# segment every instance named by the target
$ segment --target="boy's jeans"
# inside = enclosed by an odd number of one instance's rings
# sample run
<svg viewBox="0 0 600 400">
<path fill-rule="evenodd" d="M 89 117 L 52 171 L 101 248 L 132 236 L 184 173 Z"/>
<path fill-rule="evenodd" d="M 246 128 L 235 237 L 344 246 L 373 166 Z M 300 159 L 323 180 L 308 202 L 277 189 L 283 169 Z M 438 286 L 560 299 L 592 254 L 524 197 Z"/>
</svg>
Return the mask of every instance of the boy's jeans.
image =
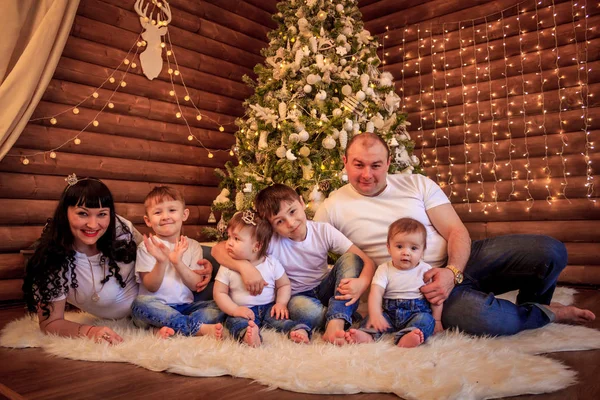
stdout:
<svg viewBox="0 0 600 400">
<path fill-rule="evenodd" d="M 376 341 L 385 333 L 395 332 L 394 337 L 394 343 L 397 344 L 402 337 L 407 333 L 415 329 L 420 329 L 424 336 L 424 341 L 433 334 L 435 326 L 435 321 L 429 304 L 426 299 L 383 299 L 382 307 L 383 309 L 383 315 L 390 327 L 383 332 L 379 332 L 375 329 L 366 327 L 368 320 L 368 315 L 363 321 L 360 329 L 372 335 Z"/>
<path fill-rule="evenodd" d="M 225 319 L 225 315 L 218 307 L 214 301 L 203 301 L 184 304 L 165 304 L 153 296 L 143 295 L 137 297 L 132 304 L 132 320 L 137 327 L 144 328 L 151 326 L 160 328 L 166 326 L 171 328 L 177 333 L 187 336 L 195 336 L 200 329 L 201 325 L 205 323 L 210 324 L 221 322 Z"/>
<path fill-rule="evenodd" d="M 269 328 L 274 329 L 279 332 L 288 333 L 295 330 L 302 329 L 307 331 L 310 339 L 310 329 L 308 326 L 289 319 L 276 319 L 275 317 L 271 317 L 271 310 L 275 303 L 268 303 L 270 304 L 260 305 L 249 307 L 254 313 L 255 317 L 254 321 L 259 327 Z M 239 317 L 228 316 L 225 321 L 225 325 L 229 332 L 236 340 L 240 341 L 243 337 L 248 326 L 248 319 Z"/>
<path fill-rule="evenodd" d="M 362 272 L 363 262 L 361 258 L 352 253 L 344 253 L 337 261 L 328 276 L 316 287 L 312 289 L 292 296 L 288 304 L 291 319 L 309 326 L 311 330 L 324 328 L 331 319 L 343 319 L 345 322 L 345 330 L 352 324 L 352 316 L 359 306 L 359 300 L 350 306 L 344 304 L 350 300 L 336 300 L 334 296 L 340 294 L 336 289 L 339 285 L 340 281 L 345 278 L 358 278 Z"/>
<path fill-rule="evenodd" d="M 463 283 L 455 287 L 443 305 L 442 322 L 445 328 L 457 327 L 468 333 L 478 335 L 511 335 L 523 330 L 541 327 L 553 321 L 556 316 L 545 306 L 550 303 L 559 275 L 567 264 L 567 252 L 564 244 L 550 237 L 541 235 L 506 235 L 473 242 L 470 257 L 467 264 Z M 498 299 L 495 296 L 512 290 L 519 290 L 516 305 L 509 301 Z"/>
</svg>

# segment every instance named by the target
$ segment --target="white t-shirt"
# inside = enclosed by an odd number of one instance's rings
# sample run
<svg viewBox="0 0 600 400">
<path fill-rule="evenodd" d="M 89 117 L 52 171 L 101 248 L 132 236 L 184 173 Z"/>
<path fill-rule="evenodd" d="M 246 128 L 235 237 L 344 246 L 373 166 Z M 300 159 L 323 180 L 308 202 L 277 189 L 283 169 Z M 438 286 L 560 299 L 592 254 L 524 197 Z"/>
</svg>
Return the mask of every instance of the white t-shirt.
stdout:
<svg viewBox="0 0 600 400">
<path fill-rule="evenodd" d="M 419 299 L 424 297 L 419 290 L 425 283 L 422 276 L 433 267 L 422 261 L 412 269 L 408 270 L 401 270 L 393 266 L 392 261 L 389 261 L 380 265 L 375 272 L 372 283 L 377 285 L 385 289 L 383 298 L 388 299 Z"/>
<path fill-rule="evenodd" d="M 314 220 L 328 222 L 337 228 L 378 265 L 390 259 L 386 246 L 388 227 L 397 219 L 407 217 L 415 219 L 422 223 L 427 229 L 427 245 L 423 260 L 434 267 L 442 266 L 447 260 L 447 242 L 433 226 L 427 215 L 426 211 L 437 206 L 450 203 L 447 197 L 436 183 L 421 174 L 396 174 L 387 176 L 387 186 L 381 194 L 371 197 L 361 195 L 349 184 L 332 193 L 317 210 Z"/>
<path fill-rule="evenodd" d="M 264 262 L 255 267 L 261 274 L 263 278 L 268 284 L 264 286 L 262 293 L 258 295 L 254 296 L 247 291 L 240 274 L 221 265 L 215 279 L 229 287 L 229 294 L 234 303 L 240 306 L 252 307 L 252 306 L 269 304 L 275 301 L 276 297 L 276 291 L 275 282 L 285 274 L 284 268 L 279 261 L 271 257 L 267 256 Z"/>
<path fill-rule="evenodd" d="M 137 259 L 135 265 L 136 278 L 140 285 L 139 294 L 153 296 L 159 299 L 166 304 L 188 304 L 193 302 L 193 293 L 183 282 L 179 274 L 170 262 L 166 268 L 162 283 L 160 287 L 156 292 L 152 292 L 146 289 L 141 281 L 140 272 L 151 272 L 156 264 L 156 260 L 153 256 L 149 254 L 143 241 L 138 247 L 137 254 Z M 183 253 L 182 262 L 192 270 L 197 270 L 202 268 L 197 264 L 198 260 L 203 258 L 203 251 L 201 245 L 195 240 L 188 238 L 188 249 Z M 174 250 L 175 244 L 155 237 L 160 241 L 167 246 L 170 250 Z"/>
<path fill-rule="evenodd" d="M 344 254 L 353 244 L 349 239 L 331 225 L 326 223 L 307 221 L 307 235 L 304 241 L 298 242 L 274 233 L 267 253 L 281 262 L 291 282 L 292 295 L 310 290 L 319 285 L 329 272 L 327 260 L 329 250 L 337 254 Z"/>
<path fill-rule="evenodd" d="M 100 264 L 102 253 L 89 257 L 82 253 L 75 252 L 75 271 L 77 279 L 78 289 L 70 288 L 71 280 L 70 272 L 66 274 L 69 286 L 68 297 L 63 294 L 53 299 L 53 302 L 62 300 L 66 298 L 68 303 L 73 305 L 86 312 L 102 318 L 117 319 L 129 316 L 131 312 L 131 305 L 138 294 L 138 286 L 134 273 L 134 263 L 117 263 L 120 268 L 119 272 L 126 284 L 125 288 L 121 287 L 115 277 L 111 277 L 105 284 L 100 283 L 109 272 L 110 267 L 107 259 L 104 266 Z M 95 289 L 99 299 L 96 303 L 91 300 Z M 92 268 L 94 278 L 92 280 Z"/>
</svg>

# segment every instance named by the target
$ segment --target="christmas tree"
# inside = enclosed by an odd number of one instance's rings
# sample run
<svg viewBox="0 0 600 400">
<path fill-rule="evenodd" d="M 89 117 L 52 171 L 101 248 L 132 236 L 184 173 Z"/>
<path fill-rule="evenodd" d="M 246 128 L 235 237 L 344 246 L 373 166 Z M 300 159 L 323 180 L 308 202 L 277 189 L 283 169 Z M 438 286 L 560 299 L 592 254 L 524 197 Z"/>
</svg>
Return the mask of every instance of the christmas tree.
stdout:
<svg viewBox="0 0 600 400">
<path fill-rule="evenodd" d="M 356 1 L 350 0 L 288 0 L 277 3 L 279 12 L 273 17 L 279 27 L 269 34 L 270 44 L 262 53 L 266 60 L 255 67 L 257 83 L 245 76 L 247 83 L 254 87 L 254 95 L 245 101 L 246 115 L 236 121 L 239 128 L 233 152 L 237 155 L 237 162 L 226 164 L 226 171 L 217 171 L 222 178 L 220 195 L 213 201 L 213 210 L 222 212 L 222 217 L 213 233 L 219 238 L 223 237 L 226 223 L 233 213 L 250 208 L 257 192 L 273 183 L 283 183 L 296 189 L 304 198 L 309 214 L 313 214 L 319 204 L 329 193 L 345 184 L 342 157 L 348 141 L 352 136 L 365 132 L 376 132 L 390 144 L 392 159 L 389 173 L 408 173 L 421 172 L 418 158 L 412 154 L 414 144 L 406 130 L 406 116 L 399 111 L 400 99 L 394 90 L 392 74 L 377 70 L 381 62 L 377 54 L 378 43 L 364 27 Z M 216 222 L 211 212 L 211 222 Z"/>
</svg>

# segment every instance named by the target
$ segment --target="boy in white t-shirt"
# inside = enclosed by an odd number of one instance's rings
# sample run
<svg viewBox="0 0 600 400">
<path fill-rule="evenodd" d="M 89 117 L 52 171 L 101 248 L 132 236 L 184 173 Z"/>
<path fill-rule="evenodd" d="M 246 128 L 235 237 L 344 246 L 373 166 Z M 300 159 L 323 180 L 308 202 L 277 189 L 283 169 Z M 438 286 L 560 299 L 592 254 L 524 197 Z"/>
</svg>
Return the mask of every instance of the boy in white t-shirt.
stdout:
<svg viewBox="0 0 600 400">
<path fill-rule="evenodd" d="M 182 225 L 189 215 L 183 197 L 179 191 L 166 185 L 153 189 L 146 197 L 144 203 L 146 210 L 144 217 L 146 224 L 153 229 L 155 235 L 144 236 L 144 240 L 138 247 L 135 269 L 137 278 L 140 283 L 139 295 L 132 305 L 132 318 L 135 325 L 144 328 L 152 326 L 160 337 L 166 338 L 176 333 L 188 336 L 212 336 L 221 340 L 223 325 L 218 322 L 223 320 L 224 316 L 213 301 L 202 301 L 194 302 L 193 292 L 202 277 L 192 270 L 199 268 L 197 262 L 202 258 L 202 247 L 198 242 L 181 235 Z"/>
<path fill-rule="evenodd" d="M 427 232 L 423 224 L 411 218 L 401 218 L 390 225 L 387 240 L 387 247 L 392 260 L 380 265 L 374 275 L 368 301 L 369 316 L 363 322 L 360 329 L 350 329 L 346 336 L 346 340 L 350 343 L 367 343 L 379 339 L 383 333 L 395 332 L 395 342 L 398 347 L 415 347 L 421 344 L 435 332 L 439 332 L 443 330 L 441 322 L 442 306 L 430 305 L 419 290 L 424 284 L 423 275 L 433 267 L 421 260 L 426 246 Z"/>
<path fill-rule="evenodd" d="M 235 214 L 228 223 L 226 247 L 228 254 L 236 260 L 245 260 L 249 262 L 259 271 L 267 284 L 260 295 L 253 296 L 247 291 L 240 274 L 221 265 L 217 274 L 213 292 L 214 299 L 222 311 L 230 316 L 225 320 L 225 325 L 234 338 L 252 347 L 259 347 L 262 343 L 259 328 L 264 327 L 287 333 L 292 341 L 299 343 L 309 343 L 310 328 L 306 325 L 298 323 L 289 319 L 289 312 L 287 307 L 291 294 L 290 281 L 286 274 L 282 265 L 275 258 L 266 255 L 272 232 L 269 222 L 257 216 L 253 210 L 247 210 L 242 213 Z"/>
<path fill-rule="evenodd" d="M 307 221 L 303 199 L 291 188 L 285 185 L 275 184 L 259 192 L 255 200 L 255 204 L 258 214 L 269 221 L 275 233 L 271 241 L 267 254 L 280 261 L 291 282 L 292 296 L 288 305 L 291 319 L 309 326 L 311 330 L 325 328 L 323 340 L 339 345 L 346 344 L 345 331 L 352 323 L 352 315 L 357 310 L 359 297 L 368 287 L 374 272 L 374 264 L 368 257 L 340 232 L 329 224 Z M 249 292 L 254 295 L 259 294 L 266 283 L 260 272 L 249 263 L 234 260 L 227 254 L 224 243 L 219 243 L 213 249 L 213 256 L 221 263 L 239 272 Z M 329 251 L 342 255 L 332 269 L 328 268 L 327 258 Z"/>
</svg>

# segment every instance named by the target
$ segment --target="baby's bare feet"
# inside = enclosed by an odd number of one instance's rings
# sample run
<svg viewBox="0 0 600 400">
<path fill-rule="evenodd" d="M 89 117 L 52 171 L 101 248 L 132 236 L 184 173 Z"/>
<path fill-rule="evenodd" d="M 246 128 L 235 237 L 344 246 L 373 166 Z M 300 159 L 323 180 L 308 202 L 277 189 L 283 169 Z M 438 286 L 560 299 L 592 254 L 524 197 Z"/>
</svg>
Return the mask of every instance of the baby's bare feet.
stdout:
<svg viewBox="0 0 600 400">
<path fill-rule="evenodd" d="M 322 337 L 324 341 L 340 346 L 345 345 L 346 343 L 344 328 L 345 321 L 341 319 L 331 319 L 327 324 L 326 330 Z"/>
<path fill-rule="evenodd" d="M 202 324 L 199 331 L 197 335 L 200 336 L 207 336 L 212 337 L 218 340 L 222 340 L 223 338 L 223 326 L 220 322 L 216 324 Z"/>
<path fill-rule="evenodd" d="M 259 333 L 259 328 L 253 320 L 249 320 L 247 329 L 244 336 L 243 341 L 246 344 L 251 347 L 259 347 L 261 344 L 261 339 Z"/>
<path fill-rule="evenodd" d="M 370 343 L 375 342 L 373 338 L 369 333 L 362 331 L 358 329 L 353 329 L 353 328 L 348 331 L 345 335 L 346 342 L 351 344 L 364 343 Z"/>
<path fill-rule="evenodd" d="M 554 313 L 556 317 L 555 322 L 563 323 L 580 324 L 588 322 L 595 320 L 595 314 L 587 309 L 582 309 L 572 306 L 565 306 L 559 303 L 552 303 L 548 306 L 553 313 Z"/>
<path fill-rule="evenodd" d="M 308 344 L 310 341 L 309 336 L 307 331 L 303 329 L 296 329 L 298 330 L 291 331 L 289 335 L 290 338 L 293 342 L 298 343 L 303 343 Z"/>
<path fill-rule="evenodd" d="M 424 335 L 420 329 L 414 329 L 408 333 L 403 336 L 398 343 L 397 347 L 412 348 L 418 346 L 424 342 Z"/>
<path fill-rule="evenodd" d="M 162 339 L 166 339 L 174 335 L 176 333 L 175 332 L 172 328 L 168 327 L 164 326 L 166 327 L 158 328 L 154 328 L 154 334 L 158 337 Z"/>
</svg>

